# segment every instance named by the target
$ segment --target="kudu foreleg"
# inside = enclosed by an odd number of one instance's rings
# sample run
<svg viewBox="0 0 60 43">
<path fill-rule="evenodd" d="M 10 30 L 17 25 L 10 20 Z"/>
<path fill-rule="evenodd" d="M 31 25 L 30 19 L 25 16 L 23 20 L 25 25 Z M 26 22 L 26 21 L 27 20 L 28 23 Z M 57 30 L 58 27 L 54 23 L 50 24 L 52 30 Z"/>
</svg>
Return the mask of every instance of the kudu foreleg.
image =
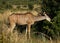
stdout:
<svg viewBox="0 0 60 43">
<path fill-rule="evenodd" d="M 30 30 L 31 26 L 32 25 L 28 24 L 27 29 L 27 39 L 30 39 L 30 34 L 31 28 Z"/>
</svg>

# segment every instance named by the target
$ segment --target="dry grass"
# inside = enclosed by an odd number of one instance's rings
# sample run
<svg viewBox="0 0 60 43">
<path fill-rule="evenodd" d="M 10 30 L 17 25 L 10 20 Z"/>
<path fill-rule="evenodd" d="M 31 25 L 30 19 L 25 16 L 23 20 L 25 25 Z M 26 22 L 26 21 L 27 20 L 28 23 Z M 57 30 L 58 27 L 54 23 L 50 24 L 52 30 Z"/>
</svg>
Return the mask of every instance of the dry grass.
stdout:
<svg viewBox="0 0 60 43">
<path fill-rule="evenodd" d="M 43 43 L 43 40 L 32 38 L 29 40 L 27 40 L 25 35 L 23 34 L 16 33 L 18 32 L 16 31 L 13 33 L 11 33 L 7 34 L 7 30 L 6 29 L 8 28 L 4 27 L 6 28 L 3 28 L 2 32 L 1 36 L 2 35 L 1 37 L 3 38 L 1 39 L 3 43 L 41 43 L 39 42 Z"/>
<path fill-rule="evenodd" d="M 26 35 L 25 37 L 25 32 L 24 34 L 22 33 L 18 33 L 15 29 L 13 33 L 11 33 L 7 34 L 7 29 L 8 29 L 7 25 L 5 25 L 2 21 L 0 24 L 0 31 L 1 29 L 0 34 L 0 43 L 55 43 L 59 43 L 60 41 L 60 40 L 52 40 L 53 41 L 51 42 L 51 40 L 49 40 L 44 37 L 45 36 L 40 36 L 38 37 L 34 35 L 33 34 L 35 33 L 31 34 L 31 39 L 27 40 Z"/>
</svg>

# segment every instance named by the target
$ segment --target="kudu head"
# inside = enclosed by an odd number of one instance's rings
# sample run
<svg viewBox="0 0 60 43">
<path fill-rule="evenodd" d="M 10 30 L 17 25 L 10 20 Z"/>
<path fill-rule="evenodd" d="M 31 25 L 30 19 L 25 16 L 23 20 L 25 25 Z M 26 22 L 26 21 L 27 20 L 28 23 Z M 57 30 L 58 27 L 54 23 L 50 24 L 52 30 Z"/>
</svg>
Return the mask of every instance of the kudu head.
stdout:
<svg viewBox="0 0 60 43">
<path fill-rule="evenodd" d="M 50 22 L 51 20 L 51 19 L 44 11 L 43 15 L 44 15 L 46 20 Z"/>
</svg>

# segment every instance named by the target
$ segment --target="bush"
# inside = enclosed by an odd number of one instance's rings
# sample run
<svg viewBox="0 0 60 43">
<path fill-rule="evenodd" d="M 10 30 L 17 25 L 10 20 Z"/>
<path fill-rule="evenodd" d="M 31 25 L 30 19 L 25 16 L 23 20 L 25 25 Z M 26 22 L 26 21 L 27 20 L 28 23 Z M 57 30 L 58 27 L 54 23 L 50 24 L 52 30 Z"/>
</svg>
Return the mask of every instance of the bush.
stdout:
<svg viewBox="0 0 60 43">
<path fill-rule="evenodd" d="M 5 7 L 5 9 L 11 9 L 12 7 L 12 5 L 8 4 L 6 4 Z"/>
<path fill-rule="evenodd" d="M 28 4 L 29 10 L 33 10 L 33 5 L 32 4 Z"/>
</svg>

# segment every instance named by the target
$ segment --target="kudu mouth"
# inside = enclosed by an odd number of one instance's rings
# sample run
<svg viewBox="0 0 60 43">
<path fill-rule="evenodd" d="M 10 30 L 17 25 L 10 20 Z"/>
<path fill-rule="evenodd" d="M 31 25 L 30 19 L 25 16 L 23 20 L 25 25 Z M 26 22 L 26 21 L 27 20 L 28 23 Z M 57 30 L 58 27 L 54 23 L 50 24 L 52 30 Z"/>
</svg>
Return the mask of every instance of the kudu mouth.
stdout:
<svg viewBox="0 0 60 43">
<path fill-rule="evenodd" d="M 51 18 L 49 18 L 51 17 L 47 18 L 47 21 L 51 22 Z"/>
</svg>

